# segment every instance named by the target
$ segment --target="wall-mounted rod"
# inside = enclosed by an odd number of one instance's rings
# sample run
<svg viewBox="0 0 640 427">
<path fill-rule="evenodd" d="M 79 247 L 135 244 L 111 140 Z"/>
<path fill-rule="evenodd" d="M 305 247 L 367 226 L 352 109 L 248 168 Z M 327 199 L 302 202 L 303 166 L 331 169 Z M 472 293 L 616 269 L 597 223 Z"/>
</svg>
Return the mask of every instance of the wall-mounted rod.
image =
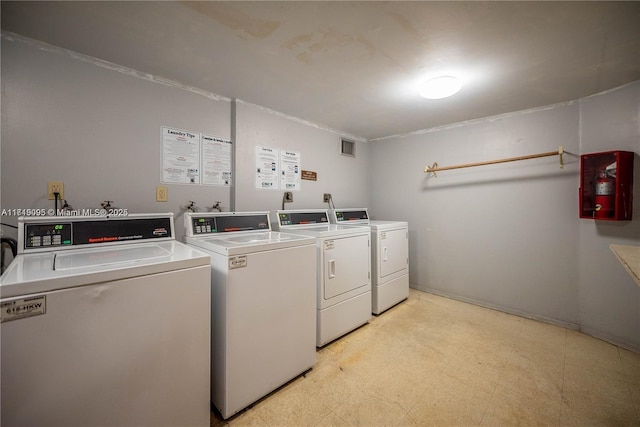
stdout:
<svg viewBox="0 0 640 427">
<path fill-rule="evenodd" d="M 424 172 L 427 173 L 433 172 L 436 177 L 438 172 L 445 170 L 457 169 L 471 167 L 502 163 L 545 157 L 559 155 L 560 167 L 564 167 L 563 158 L 563 147 L 559 146 L 557 151 L 548 152 L 529 155 L 515 157 L 503 159 L 486 161 L 482 162 L 477 162 L 458 165 L 453 166 L 439 167 L 436 161 L 433 165 L 425 167 Z"/>
</svg>

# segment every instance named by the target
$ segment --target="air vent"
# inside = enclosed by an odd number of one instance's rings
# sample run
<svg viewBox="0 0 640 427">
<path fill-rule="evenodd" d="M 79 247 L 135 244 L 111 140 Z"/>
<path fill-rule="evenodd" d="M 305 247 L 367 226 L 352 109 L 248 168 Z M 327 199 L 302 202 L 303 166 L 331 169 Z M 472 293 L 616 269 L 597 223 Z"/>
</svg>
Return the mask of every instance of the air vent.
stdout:
<svg viewBox="0 0 640 427">
<path fill-rule="evenodd" d="M 341 138 L 341 154 L 346 156 L 355 157 L 355 142 L 347 139 Z"/>
</svg>

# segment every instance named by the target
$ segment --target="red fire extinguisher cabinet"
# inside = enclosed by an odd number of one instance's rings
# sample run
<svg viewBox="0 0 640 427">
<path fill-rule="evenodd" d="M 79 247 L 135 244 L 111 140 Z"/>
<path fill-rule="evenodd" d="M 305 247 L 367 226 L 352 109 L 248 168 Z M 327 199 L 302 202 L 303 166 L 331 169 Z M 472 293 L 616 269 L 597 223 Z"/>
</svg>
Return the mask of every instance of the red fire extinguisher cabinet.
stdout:
<svg viewBox="0 0 640 427">
<path fill-rule="evenodd" d="M 634 153 L 625 151 L 610 151 L 580 155 L 580 187 L 579 192 L 580 218 L 616 221 L 632 219 L 633 174 Z"/>
</svg>

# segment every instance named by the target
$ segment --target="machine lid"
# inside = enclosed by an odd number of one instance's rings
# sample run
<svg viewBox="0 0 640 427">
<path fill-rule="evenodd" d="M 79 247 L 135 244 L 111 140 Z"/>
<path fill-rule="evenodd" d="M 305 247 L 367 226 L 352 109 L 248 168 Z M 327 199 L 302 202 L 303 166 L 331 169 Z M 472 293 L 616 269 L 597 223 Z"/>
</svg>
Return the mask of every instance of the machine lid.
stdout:
<svg viewBox="0 0 640 427">
<path fill-rule="evenodd" d="M 404 221 L 394 221 L 374 220 L 370 220 L 368 225 L 371 229 L 376 230 L 386 230 L 402 228 L 408 228 L 408 222 Z"/>
<path fill-rule="evenodd" d="M 319 238 L 332 238 L 345 237 L 362 234 L 370 234 L 370 228 L 366 226 L 347 225 L 329 224 L 320 224 L 322 225 L 306 226 L 295 226 L 290 228 L 284 227 L 283 229 L 290 233 L 311 236 Z"/>
<path fill-rule="evenodd" d="M 191 237 L 185 235 L 185 242 L 190 245 L 224 255 L 244 254 L 277 249 L 293 248 L 299 246 L 315 244 L 315 239 L 307 236 L 295 234 L 272 231 L 265 232 L 239 233 L 227 233 L 219 235 L 197 236 Z"/>
<path fill-rule="evenodd" d="M 119 280 L 201 266 L 210 264 L 210 258 L 206 253 L 177 241 L 172 240 L 154 243 L 84 248 L 67 251 L 53 251 L 18 254 L 9 266 L 0 279 L 0 298 L 5 298 L 102 283 Z"/>
<path fill-rule="evenodd" d="M 116 264 L 136 262 L 137 263 L 161 257 L 168 258 L 171 254 L 168 250 L 157 245 L 132 245 L 130 246 L 103 248 L 92 248 L 81 251 L 68 251 L 54 254 L 53 267 L 56 271 L 90 267 L 105 266 L 111 266 Z"/>
</svg>

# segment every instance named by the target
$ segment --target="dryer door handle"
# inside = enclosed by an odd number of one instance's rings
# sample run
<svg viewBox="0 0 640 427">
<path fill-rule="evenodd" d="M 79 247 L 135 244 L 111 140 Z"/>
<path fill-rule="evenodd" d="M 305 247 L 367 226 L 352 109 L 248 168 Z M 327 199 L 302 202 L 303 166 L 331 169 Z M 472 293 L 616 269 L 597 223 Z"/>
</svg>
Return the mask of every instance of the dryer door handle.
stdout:
<svg viewBox="0 0 640 427">
<path fill-rule="evenodd" d="M 383 250 L 383 261 L 388 261 L 387 252 L 387 247 L 384 247 Z"/>
<path fill-rule="evenodd" d="M 329 279 L 331 279 L 335 277 L 335 260 L 329 260 L 328 264 L 329 270 Z"/>
</svg>

